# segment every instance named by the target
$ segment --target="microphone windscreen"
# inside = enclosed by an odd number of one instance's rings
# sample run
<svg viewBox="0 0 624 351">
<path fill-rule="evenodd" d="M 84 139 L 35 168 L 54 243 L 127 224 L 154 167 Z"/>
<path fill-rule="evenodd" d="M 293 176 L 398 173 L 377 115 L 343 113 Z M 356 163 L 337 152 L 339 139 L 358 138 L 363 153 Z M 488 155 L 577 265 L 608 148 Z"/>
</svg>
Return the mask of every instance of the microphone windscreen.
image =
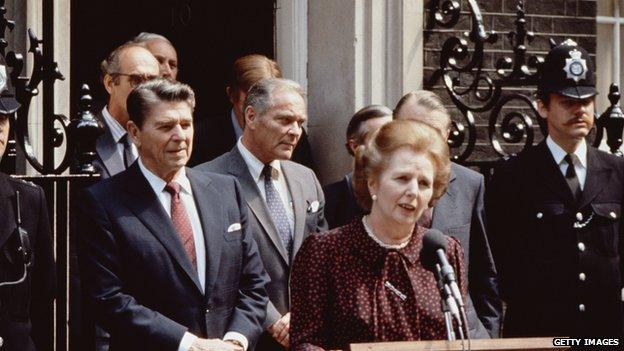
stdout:
<svg viewBox="0 0 624 351">
<path fill-rule="evenodd" d="M 430 252 L 434 252 L 440 249 L 446 250 L 447 243 L 447 239 L 445 235 L 440 231 L 436 229 L 428 229 L 424 235 L 423 240 L 423 250 Z"/>
<path fill-rule="evenodd" d="M 436 252 L 439 249 L 446 251 L 447 239 L 445 235 L 440 231 L 436 229 L 430 229 L 424 234 L 423 241 L 423 245 L 420 256 L 421 262 L 425 268 L 435 272 L 435 265 L 439 262 Z"/>
</svg>

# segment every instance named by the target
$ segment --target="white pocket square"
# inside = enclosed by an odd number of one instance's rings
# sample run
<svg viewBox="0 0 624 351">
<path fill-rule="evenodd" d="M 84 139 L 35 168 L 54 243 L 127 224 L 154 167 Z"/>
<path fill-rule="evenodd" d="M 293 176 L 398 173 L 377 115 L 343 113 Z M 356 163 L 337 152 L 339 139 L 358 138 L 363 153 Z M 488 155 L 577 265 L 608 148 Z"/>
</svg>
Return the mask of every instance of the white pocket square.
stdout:
<svg viewBox="0 0 624 351">
<path fill-rule="evenodd" d="M 234 223 L 230 225 L 227 230 L 228 233 L 242 229 L 241 228 L 241 224 L 239 223 Z"/>
<path fill-rule="evenodd" d="M 316 213 L 319 209 L 320 205 L 319 201 L 315 200 L 311 203 L 310 202 L 307 211 L 307 212 Z"/>
</svg>

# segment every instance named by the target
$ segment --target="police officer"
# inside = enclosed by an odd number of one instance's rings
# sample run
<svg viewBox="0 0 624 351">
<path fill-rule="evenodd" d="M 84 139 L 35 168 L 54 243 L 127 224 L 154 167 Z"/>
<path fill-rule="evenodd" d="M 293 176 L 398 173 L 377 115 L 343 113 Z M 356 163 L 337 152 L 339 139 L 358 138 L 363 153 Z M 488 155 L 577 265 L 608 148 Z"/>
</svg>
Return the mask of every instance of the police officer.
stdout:
<svg viewBox="0 0 624 351">
<path fill-rule="evenodd" d="M 50 228 L 43 190 L 36 185 L 12 178 L 0 172 L 0 351 L 40 351 L 53 349 L 53 311 L 52 304 L 54 296 L 55 274 Z M 12 89 L 7 78 L 4 59 L 0 54 L 0 160 L 5 151 L 9 135 L 9 121 L 19 106 L 12 93 Z"/>
<path fill-rule="evenodd" d="M 548 130 L 548 137 L 528 151 L 504 163 L 496 170 L 487 192 L 486 207 L 493 252 L 499 271 L 502 295 L 507 304 L 504 328 L 504 336 L 572 336 L 621 337 L 623 332 L 622 311 L 622 223 L 621 212 L 624 199 L 624 160 L 589 146 L 585 139 L 594 123 L 595 77 L 588 52 L 571 40 L 566 40 L 548 53 L 540 70 L 541 76 L 537 92 L 537 106 L 540 117 L 545 120 Z"/>
</svg>

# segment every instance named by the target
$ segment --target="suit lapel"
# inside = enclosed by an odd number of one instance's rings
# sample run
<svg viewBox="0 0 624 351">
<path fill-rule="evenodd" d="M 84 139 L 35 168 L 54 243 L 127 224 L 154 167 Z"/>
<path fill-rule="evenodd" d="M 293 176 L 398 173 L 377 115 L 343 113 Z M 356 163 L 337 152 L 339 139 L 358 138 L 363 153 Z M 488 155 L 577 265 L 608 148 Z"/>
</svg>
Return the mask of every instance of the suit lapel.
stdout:
<svg viewBox="0 0 624 351">
<path fill-rule="evenodd" d="M 308 205 L 305 202 L 303 188 L 301 183 L 294 173 L 294 170 L 289 167 L 288 163 L 282 161 L 281 168 L 290 192 L 293 203 L 294 220 L 293 249 L 292 256 L 294 257 L 296 253 L 302 244 L 304 236 L 306 214 Z"/>
<path fill-rule="evenodd" d="M 191 169 L 187 168 L 186 173 L 191 185 L 195 202 L 201 221 L 206 250 L 206 264 L 205 295 L 209 297 L 218 275 L 223 237 L 225 227 L 223 223 L 224 216 L 222 208 L 217 200 L 219 196 L 218 192 L 212 187 L 210 178 L 200 176 Z"/>
<path fill-rule="evenodd" d="M 605 184 L 609 184 L 609 180 L 611 173 L 611 169 L 605 167 L 600 163 L 597 155 L 598 151 L 588 146 L 587 153 L 587 170 L 585 183 L 579 204 L 579 208 L 583 208 L 587 205 L 602 191 Z"/>
<path fill-rule="evenodd" d="M 117 151 L 117 146 L 110 129 L 104 120 L 101 111 L 97 116 L 104 127 L 104 134 L 99 137 L 96 142 L 96 151 L 108 173 L 111 176 L 121 172 L 125 170 L 125 166 L 122 158 Z"/>
<path fill-rule="evenodd" d="M 189 259 L 170 218 L 165 211 L 153 190 L 139 169 L 138 162 L 135 162 L 128 170 L 128 180 L 125 184 L 127 187 L 125 192 L 126 196 L 125 202 L 138 218 L 161 243 L 166 249 L 172 257 L 174 261 L 178 263 L 200 292 L 202 292 L 197 273 Z"/>
<path fill-rule="evenodd" d="M 457 188 L 456 177 L 456 173 L 454 169 L 455 166 L 452 162 L 451 166 L 451 170 L 449 182 L 446 192 L 440 199 L 439 201 L 433 209 L 432 216 L 432 228 L 442 228 L 443 223 L 447 221 L 447 216 L 451 215 L 454 211 L 455 203 L 454 199 L 458 190 Z"/>
<path fill-rule="evenodd" d="M 2 173 L 0 173 L 0 213 L 3 219 L 0 223 L 0 247 L 2 247 L 6 241 L 15 230 L 16 226 L 16 221 L 14 209 L 15 197 L 15 192 L 9 181 L 9 176 Z"/>
<path fill-rule="evenodd" d="M 569 205 L 574 205 L 575 203 L 573 195 L 559 167 L 555 161 L 544 139 L 536 146 L 533 154 L 534 159 L 531 163 L 535 165 L 536 175 L 535 184 L 542 184 L 542 191 L 549 193 Z"/>
<path fill-rule="evenodd" d="M 271 218 L 265 203 L 252 177 L 242 156 L 239 152 L 236 146 L 229 152 L 228 172 L 237 178 L 240 184 L 247 203 L 251 210 L 262 226 L 282 258 L 286 264 L 289 264 L 288 254 L 279 236 L 276 228 Z"/>
</svg>

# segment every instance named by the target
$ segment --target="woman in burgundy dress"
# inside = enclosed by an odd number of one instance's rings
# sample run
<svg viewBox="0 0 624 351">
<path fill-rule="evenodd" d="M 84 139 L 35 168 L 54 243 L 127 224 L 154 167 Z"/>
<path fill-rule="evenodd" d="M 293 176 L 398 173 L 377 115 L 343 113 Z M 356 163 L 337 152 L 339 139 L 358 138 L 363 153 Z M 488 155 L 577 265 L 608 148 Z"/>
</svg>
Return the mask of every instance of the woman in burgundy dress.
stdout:
<svg viewBox="0 0 624 351">
<path fill-rule="evenodd" d="M 357 148 L 353 184 L 359 205 L 371 212 L 347 225 L 326 233 L 314 234 L 308 238 L 296 257 L 291 277 L 291 343 L 294 350 L 345 349 L 350 343 L 363 342 L 446 339 L 445 323 L 435 276 L 421 263 L 420 256 L 423 236 L 431 220 L 429 208 L 445 193 L 450 173 L 448 147 L 439 132 L 424 123 L 403 120 L 387 123 L 363 146 Z M 462 293 L 466 293 L 462 252 L 459 242 L 449 236 L 446 250 L 449 262 L 454 267 Z"/>
</svg>

